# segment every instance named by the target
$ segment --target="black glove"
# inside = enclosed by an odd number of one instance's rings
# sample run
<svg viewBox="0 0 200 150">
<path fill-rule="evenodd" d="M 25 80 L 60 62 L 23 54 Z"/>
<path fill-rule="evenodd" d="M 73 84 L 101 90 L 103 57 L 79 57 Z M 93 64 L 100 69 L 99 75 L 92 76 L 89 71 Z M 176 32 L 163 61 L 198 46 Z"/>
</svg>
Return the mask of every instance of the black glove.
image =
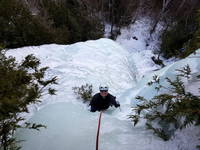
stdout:
<svg viewBox="0 0 200 150">
<path fill-rule="evenodd" d="M 95 107 L 91 107 L 90 112 L 96 112 L 96 109 L 93 108 Z"/>
<path fill-rule="evenodd" d="M 117 100 L 116 102 L 115 108 L 116 106 L 116 108 L 121 106 L 120 105 L 120 104 Z"/>
<path fill-rule="evenodd" d="M 96 112 L 96 110 L 90 110 L 90 112 Z"/>
</svg>

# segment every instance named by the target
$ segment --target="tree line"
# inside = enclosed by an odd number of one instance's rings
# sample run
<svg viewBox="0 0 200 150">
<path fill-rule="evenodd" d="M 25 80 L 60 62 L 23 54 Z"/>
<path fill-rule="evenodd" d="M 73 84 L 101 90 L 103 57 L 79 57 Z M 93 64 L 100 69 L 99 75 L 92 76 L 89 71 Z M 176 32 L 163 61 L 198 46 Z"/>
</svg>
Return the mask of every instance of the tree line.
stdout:
<svg viewBox="0 0 200 150">
<path fill-rule="evenodd" d="M 158 24 L 161 22 L 165 22 L 165 28 L 161 37 L 162 43 L 160 49 L 160 53 L 167 58 L 174 56 L 180 57 L 184 57 L 194 51 L 194 49 L 199 47 L 199 45 L 194 43 L 199 43 L 199 22 L 198 18 L 199 14 L 200 4 L 199 0 L 134 0 L 58 0 L 0 0 L 0 20 L 1 24 L 0 37 L 0 43 L 8 48 L 13 48 L 31 45 L 38 45 L 52 43 L 65 44 L 69 44 L 80 41 L 84 41 L 92 39 L 97 39 L 103 37 L 105 24 L 110 24 L 111 27 L 110 32 L 110 38 L 115 39 L 120 33 L 121 28 L 135 22 L 139 18 L 145 16 L 150 17 L 152 21 L 151 24 L 150 35 L 154 33 Z M 185 50 L 184 54 L 180 56 L 181 50 Z"/>
<path fill-rule="evenodd" d="M 47 94 L 54 95 L 56 91 L 50 86 L 56 84 L 57 77 L 48 78 L 44 79 L 46 71 L 47 71 L 48 67 L 42 67 L 44 68 L 39 67 L 41 61 L 32 55 L 25 56 L 27 57 L 19 63 L 16 62 L 14 57 L 5 57 L 5 52 L 0 46 L 0 150 L 20 150 L 19 142 L 14 135 L 17 129 L 22 128 L 34 129 L 39 130 L 40 127 L 46 127 L 41 124 L 31 123 L 27 121 L 25 117 L 20 114 L 25 113 L 29 113 L 28 107 L 32 104 L 38 104 L 41 102 L 40 99 L 43 96 Z"/>
<path fill-rule="evenodd" d="M 108 23 L 111 25 L 110 36 L 111 38 L 115 39 L 120 32 L 121 28 L 135 22 L 138 18 L 143 17 L 148 17 L 152 19 L 150 30 L 150 37 L 156 31 L 157 25 L 161 22 L 165 24 L 165 27 L 163 33 L 160 38 L 162 42 L 159 52 L 159 56 L 161 53 L 164 57 L 169 58 L 174 56 L 179 57 L 185 57 L 196 50 L 199 46 L 200 41 L 198 37 L 199 35 L 199 14 L 198 10 L 200 9 L 200 1 L 198 0 L 145 0 L 85 0 L 81 0 L 86 6 L 90 8 L 91 12 L 98 14 L 101 19 L 102 19 L 104 23 Z"/>
<path fill-rule="evenodd" d="M 80 41 L 83 41 L 91 39 L 96 39 L 102 37 L 103 33 L 103 26 L 100 20 L 95 15 L 91 15 L 88 10 L 84 8 L 82 4 L 77 0 L 68 0 L 66 1 L 62 0 L 58 1 L 48 0 L 38 0 L 32 1 L 26 0 L 22 1 L 18 0 L 0 0 L 0 20 L 1 24 L 0 37 L 0 43 L 8 48 L 13 48 L 31 45 L 38 45 L 52 43 L 64 44 L 68 44 Z"/>
<path fill-rule="evenodd" d="M 196 78 L 198 83 L 200 80 L 200 75 L 192 74 L 192 70 L 191 70 L 189 65 L 187 65 L 182 68 L 176 70 L 178 74 L 176 75 L 175 79 L 171 79 L 167 77 L 163 80 L 165 80 L 161 85 L 161 77 L 154 75 L 153 80 L 147 83 L 150 86 L 154 86 L 158 94 L 151 99 L 147 99 L 141 96 L 137 96 L 136 98 L 138 101 L 138 105 L 133 108 L 134 114 L 129 116 L 136 126 L 140 120 L 145 119 L 146 121 L 146 127 L 154 132 L 154 134 L 166 141 L 172 139 L 172 138 L 177 130 L 181 130 L 189 126 L 197 126 L 199 129 L 200 121 L 200 98 L 199 93 L 195 94 L 187 89 L 184 81 L 189 80 L 188 81 L 192 78 Z M 200 145 L 197 145 L 197 148 L 200 148 Z M 198 88 L 195 89 L 198 91 Z"/>
</svg>

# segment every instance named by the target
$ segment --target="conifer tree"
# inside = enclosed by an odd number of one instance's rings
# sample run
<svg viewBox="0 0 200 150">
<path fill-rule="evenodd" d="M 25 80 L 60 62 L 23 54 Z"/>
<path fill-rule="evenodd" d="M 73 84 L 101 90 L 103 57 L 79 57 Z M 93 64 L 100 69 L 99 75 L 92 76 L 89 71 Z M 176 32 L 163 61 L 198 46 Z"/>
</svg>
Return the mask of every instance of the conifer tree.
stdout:
<svg viewBox="0 0 200 150">
<path fill-rule="evenodd" d="M 92 84 L 90 84 L 86 83 L 85 85 L 81 85 L 81 87 L 74 87 L 71 89 L 75 92 L 73 93 L 76 94 L 78 99 L 82 98 L 81 99 L 84 101 L 82 102 L 87 102 L 91 101 L 92 97 L 93 89 L 91 88 L 93 88 Z"/>
<path fill-rule="evenodd" d="M 183 55 L 185 57 L 192 53 L 193 52 L 197 49 L 200 48 L 200 8 L 197 13 L 196 21 L 197 23 L 197 28 L 194 34 L 193 35 L 192 39 L 191 39 L 184 45 L 186 50 Z"/>
<path fill-rule="evenodd" d="M 155 89 L 159 91 L 161 89 L 165 88 L 168 92 L 160 94 L 154 97 L 150 100 L 145 99 L 144 97 L 138 96 L 137 98 L 140 102 L 134 109 L 135 114 L 130 116 L 134 123 L 135 126 L 140 119 L 146 119 L 147 121 L 146 125 L 148 129 L 153 130 L 155 134 L 165 140 L 169 140 L 170 138 L 177 129 L 182 129 L 189 125 L 200 125 L 200 97 L 190 92 L 186 91 L 186 89 L 182 78 L 187 78 L 188 80 L 191 76 L 191 71 L 188 65 L 180 70 L 177 70 L 179 73 L 174 81 L 168 78 L 165 78 L 171 87 L 166 87 L 160 84 L 160 79 L 156 75 L 152 82 L 147 83 L 150 85 L 154 84 L 156 85 Z"/>
<path fill-rule="evenodd" d="M 21 121 L 25 121 L 24 117 L 20 116 L 20 113 L 29 113 L 28 106 L 31 104 L 35 104 L 39 103 L 42 95 L 46 94 L 55 95 L 55 89 L 52 89 L 50 85 L 56 84 L 56 77 L 49 79 L 44 79 L 45 73 L 48 68 L 49 67 L 39 68 L 40 61 L 32 55 L 28 55 L 21 63 L 17 63 L 13 57 L 6 57 L 4 53 L 0 50 L 0 149 L 5 150 L 11 150 L 19 149 L 19 147 L 15 146 L 17 140 L 13 136 L 17 128 L 26 128 L 35 129 L 39 130 L 40 127 L 45 127 L 44 125 L 32 123 L 25 122 L 23 125 L 19 124 Z"/>
</svg>

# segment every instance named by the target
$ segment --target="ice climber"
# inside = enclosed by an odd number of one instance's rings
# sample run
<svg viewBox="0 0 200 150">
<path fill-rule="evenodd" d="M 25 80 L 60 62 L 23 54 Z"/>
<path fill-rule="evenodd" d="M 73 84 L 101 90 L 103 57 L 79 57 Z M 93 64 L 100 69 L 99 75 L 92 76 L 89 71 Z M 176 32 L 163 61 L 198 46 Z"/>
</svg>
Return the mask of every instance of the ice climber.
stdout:
<svg viewBox="0 0 200 150">
<path fill-rule="evenodd" d="M 116 108 L 119 107 L 120 107 L 120 105 L 118 101 L 116 101 L 116 97 L 112 95 L 109 92 L 108 94 L 108 89 L 109 87 L 105 85 L 100 85 L 99 88 L 100 92 L 96 94 L 92 97 L 92 99 L 90 103 L 91 108 L 90 111 L 92 112 L 105 110 L 109 108 L 109 106 L 113 106 L 113 104 Z"/>
</svg>

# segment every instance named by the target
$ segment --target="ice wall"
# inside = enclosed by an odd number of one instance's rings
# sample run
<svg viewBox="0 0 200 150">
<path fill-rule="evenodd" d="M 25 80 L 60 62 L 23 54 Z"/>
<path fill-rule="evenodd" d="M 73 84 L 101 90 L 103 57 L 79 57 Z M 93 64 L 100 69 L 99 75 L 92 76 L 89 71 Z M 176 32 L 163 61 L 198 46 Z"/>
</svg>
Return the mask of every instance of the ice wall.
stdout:
<svg viewBox="0 0 200 150">
<path fill-rule="evenodd" d="M 42 66 L 48 66 L 51 68 L 46 76 L 58 76 L 59 85 L 55 86 L 58 91 L 57 95 L 52 97 L 43 97 L 41 106 L 32 107 L 33 115 L 30 120 L 30 121 L 47 125 L 47 129 L 43 129 L 39 132 L 31 130 L 22 129 L 17 132 L 16 136 L 21 140 L 27 140 L 22 143 L 22 150 L 81 150 L 91 150 L 95 149 L 95 142 L 99 112 L 93 113 L 89 112 L 87 105 L 77 100 L 72 90 L 72 86 L 79 86 L 85 83 L 89 83 L 94 85 L 94 92 L 98 92 L 98 85 L 102 82 L 106 82 L 110 85 L 110 93 L 116 95 L 121 104 L 121 111 L 118 109 L 110 108 L 107 112 L 103 113 L 101 130 L 100 135 L 100 149 L 109 150 L 167 150 L 171 149 L 176 150 L 194 150 L 194 141 L 187 144 L 187 140 L 191 141 L 190 137 L 182 136 L 181 138 L 179 133 L 174 141 L 164 142 L 150 131 L 145 130 L 144 124 L 142 123 L 134 128 L 127 115 L 131 112 L 131 104 L 136 104 L 133 98 L 137 95 L 146 96 L 148 99 L 156 94 L 154 90 L 146 86 L 146 83 L 151 80 L 153 75 L 156 74 L 163 78 L 167 76 L 174 77 L 174 69 L 184 66 L 187 63 L 191 63 L 194 73 L 199 71 L 199 58 L 194 58 L 197 56 L 189 56 L 191 57 L 166 67 L 159 71 L 151 74 L 146 75 L 136 84 L 133 77 L 133 72 L 137 73 L 137 66 L 132 56 L 134 53 L 130 54 L 116 43 L 107 39 L 101 39 L 96 41 L 88 41 L 66 46 L 62 45 L 46 45 L 39 47 L 32 47 L 19 49 L 6 53 L 17 57 L 17 60 L 23 59 L 25 55 L 32 53 L 41 59 Z M 134 68 L 130 73 L 130 66 Z M 188 131 L 185 130 L 186 134 L 192 133 Z"/>
</svg>

